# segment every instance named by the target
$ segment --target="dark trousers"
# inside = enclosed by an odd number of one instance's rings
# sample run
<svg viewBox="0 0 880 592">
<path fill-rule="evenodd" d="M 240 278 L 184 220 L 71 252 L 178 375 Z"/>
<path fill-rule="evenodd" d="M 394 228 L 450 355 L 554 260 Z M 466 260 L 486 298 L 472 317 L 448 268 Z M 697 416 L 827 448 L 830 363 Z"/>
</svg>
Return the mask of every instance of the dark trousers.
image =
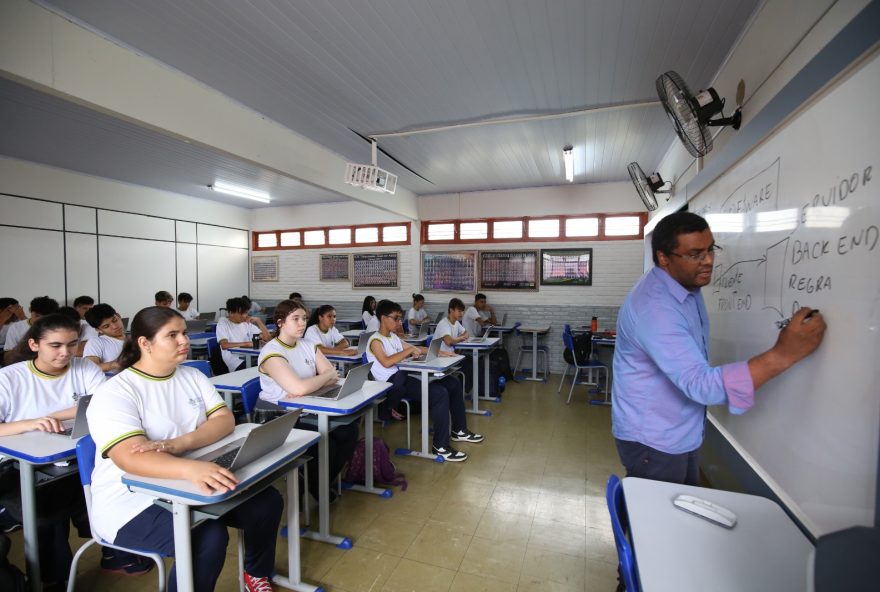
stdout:
<svg viewBox="0 0 880 592">
<path fill-rule="evenodd" d="M 449 447 L 450 419 L 450 413 L 452 418 L 452 430 L 459 431 L 467 429 L 462 384 L 456 377 L 448 376 L 439 380 L 434 380 L 429 383 L 429 400 L 433 429 L 433 443 L 435 447 Z M 411 401 L 421 401 L 421 378 L 400 371 L 391 376 L 391 381 L 394 386 L 388 392 L 387 398 L 398 402 L 404 397 Z"/>
<path fill-rule="evenodd" d="M 283 507 L 283 497 L 274 487 L 268 487 L 217 520 L 207 520 L 192 530 L 192 554 L 194 589 L 198 592 L 214 590 L 218 577 L 223 567 L 229 537 L 227 527 L 242 528 L 244 532 L 245 555 L 244 564 L 246 573 L 258 577 L 269 577 L 273 574 L 276 544 Z M 146 509 L 122 527 L 115 538 L 115 543 L 121 546 L 155 551 L 170 556 L 175 556 L 172 515 L 170 511 L 154 505 Z M 176 592 L 176 573 L 173 567 L 169 576 L 168 591 Z"/>
<path fill-rule="evenodd" d="M 616 444 L 621 462 L 626 470 L 626 476 L 690 485 L 699 485 L 699 475 L 698 450 L 685 453 L 675 454 L 664 453 L 641 443 L 616 439 Z"/>
<path fill-rule="evenodd" d="M 499 397 L 498 376 L 490 370 L 489 393 L 482 392 L 484 385 L 485 364 L 489 363 L 489 357 L 485 355 L 479 358 L 477 382 L 479 386 L 482 396 Z M 462 362 L 460 367 L 465 377 L 465 389 L 471 392 L 474 379 L 473 374 L 473 367 L 472 354 L 470 352 Z"/>
</svg>

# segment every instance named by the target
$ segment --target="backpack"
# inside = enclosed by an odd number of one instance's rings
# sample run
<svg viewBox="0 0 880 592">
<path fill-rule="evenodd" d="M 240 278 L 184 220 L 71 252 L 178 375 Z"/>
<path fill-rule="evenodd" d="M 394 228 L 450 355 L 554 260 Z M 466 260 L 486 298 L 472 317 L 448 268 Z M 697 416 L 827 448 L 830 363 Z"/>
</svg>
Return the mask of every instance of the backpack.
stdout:
<svg viewBox="0 0 880 592">
<path fill-rule="evenodd" d="M 218 376 L 228 374 L 229 370 L 222 356 L 221 348 L 219 347 L 214 348 L 209 358 L 209 362 L 214 376 Z"/>
<path fill-rule="evenodd" d="M 493 376 L 502 377 L 509 381 L 514 378 L 511 368 L 507 351 L 503 348 L 496 348 L 491 351 L 489 356 L 490 364 L 490 372 Z"/>
<path fill-rule="evenodd" d="M 381 438 L 373 437 L 373 477 L 375 482 L 390 485 L 399 485 L 404 492 L 407 488 L 407 482 L 404 474 L 397 472 L 395 465 L 390 461 L 390 452 L 386 443 Z M 365 483 L 365 438 L 360 438 L 351 459 L 344 479 L 351 483 Z"/>
<path fill-rule="evenodd" d="M 573 344 L 576 350 L 577 358 L 580 363 L 585 363 L 589 361 L 592 355 L 592 332 L 586 332 L 586 333 L 575 335 L 573 337 Z M 565 348 L 563 352 L 563 357 L 568 364 L 574 364 L 574 360 L 570 348 Z"/>
</svg>

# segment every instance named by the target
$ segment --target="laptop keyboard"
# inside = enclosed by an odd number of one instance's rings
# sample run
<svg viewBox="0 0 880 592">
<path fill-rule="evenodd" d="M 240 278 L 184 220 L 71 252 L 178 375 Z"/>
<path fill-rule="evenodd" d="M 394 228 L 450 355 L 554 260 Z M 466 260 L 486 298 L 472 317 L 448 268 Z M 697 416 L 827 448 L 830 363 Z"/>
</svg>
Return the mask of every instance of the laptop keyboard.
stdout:
<svg viewBox="0 0 880 592">
<path fill-rule="evenodd" d="M 230 468 L 234 460 L 240 449 L 241 448 L 236 448 L 210 461 L 224 468 Z"/>
<path fill-rule="evenodd" d="M 320 392 L 320 394 L 315 394 L 311 396 L 321 398 L 333 398 L 337 396 L 341 389 L 340 385 L 332 388 L 324 392 Z"/>
<path fill-rule="evenodd" d="M 74 427 L 69 427 L 71 428 L 66 428 L 60 432 L 57 432 L 58 435 L 66 436 L 70 436 L 72 434 Z"/>
</svg>

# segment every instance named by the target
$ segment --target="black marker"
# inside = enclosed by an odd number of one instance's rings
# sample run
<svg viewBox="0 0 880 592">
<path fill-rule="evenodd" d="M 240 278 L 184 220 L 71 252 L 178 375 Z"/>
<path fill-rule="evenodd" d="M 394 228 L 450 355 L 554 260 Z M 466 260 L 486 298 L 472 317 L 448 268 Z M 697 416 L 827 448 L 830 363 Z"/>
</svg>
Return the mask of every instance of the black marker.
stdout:
<svg viewBox="0 0 880 592">
<path fill-rule="evenodd" d="M 778 321 L 775 323 L 778 329 L 783 329 L 789 325 L 792 319 L 791 317 Z M 809 319 L 816 313 L 820 312 L 819 309 L 813 309 L 805 316 L 804 321 Z"/>
</svg>

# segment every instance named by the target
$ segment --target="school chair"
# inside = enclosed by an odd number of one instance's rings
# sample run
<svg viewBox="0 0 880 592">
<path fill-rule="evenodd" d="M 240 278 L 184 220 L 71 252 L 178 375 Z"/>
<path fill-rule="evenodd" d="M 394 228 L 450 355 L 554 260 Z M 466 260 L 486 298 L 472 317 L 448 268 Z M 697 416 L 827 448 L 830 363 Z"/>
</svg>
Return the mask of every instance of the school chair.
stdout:
<svg viewBox="0 0 880 592">
<path fill-rule="evenodd" d="M 520 345 L 513 373 L 516 377 L 523 354 L 527 354 L 531 357 L 533 347 L 531 344 L 532 337 L 528 334 L 524 334 L 519 330 L 520 322 L 514 326 L 514 332 L 516 336 L 520 338 L 521 345 Z M 545 381 L 549 374 L 549 347 L 545 345 L 538 345 L 536 360 L 543 361 L 541 372 Z"/>
<path fill-rule="evenodd" d="M 241 393 L 246 422 L 253 422 L 254 418 L 254 410 L 261 391 L 260 381 L 259 377 L 246 381 L 242 387 Z"/>
<path fill-rule="evenodd" d="M 574 387 L 578 382 L 578 378 L 582 370 L 586 370 L 589 374 L 589 382 L 580 384 L 598 384 L 591 381 L 595 370 L 600 373 L 604 372 L 605 384 L 605 392 L 608 392 L 609 382 L 609 374 L 607 366 L 593 360 L 580 360 L 574 345 L 573 333 L 563 330 L 563 340 L 564 346 L 570 350 L 572 355 L 573 364 L 568 364 L 576 369 L 572 380 L 566 405 L 570 403 Z M 563 378 L 567 373 L 567 368 Z"/>
<path fill-rule="evenodd" d="M 180 365 L 192 367 L 197 369 L 207 376 L 208 378 L 212 378 L 213 374 L 209 360 L 187 360 L 180 363 Z"/>
<path fill-rule="evenodd" d="M 160 592 L 165 592 L 166 588 L 165 565 L 161 554 L 152 551 L 130 548 L 112 544 L 100 538 L 91 526 L 92 522 L 91 517 L 92 512 L 91 483 L 92 473 L 94 469 L 96 448 L 95 444 L 91 436 L 87 435 L 78 440 L 76 446 L 76 454 L 79 470 L 80 479 L 83 487 L 87 512 L 89 520 L 92 538 L 80 547 L 75 554 L 72 561 L 68 578 L 67 592 L 72 592 L 75 588 L 76 572 L 79 559 L 87 549 L 96 544 L 113 549 L 130 553 L 149 558 L 155 562 L 157 566 Z"/>
<path fill-rule="evenodd" d="M 560 393 L 563 384 L 569 370 L 573 368 L 573 364 L 566 362 L 566 367 L 561 377 L 558 389 L 557 388 L 557 393 Z M 566 323 L 563 327 L 563 336 L 567 333 L 571 334 L 571 325 Z"/>
<path fill-rule="evenodd" d="M 621 481 L 616 475 L 612 474 L 608 480 L 606 490 L 606 500 L 611 519 L 613 533 L 618 554 L 619 564 L 618 568 L 619 576 L 626 592 L 639 592 L 637 569 L 631 545 L 628 538 L 629 532 L 629 527 Z M 618 591 L 622 590 L 619 583 Z"/>
<path fill-rule="evenodd" d="M 409 335 L 410 334 L 409 327 L 408 319 L 404 318 L 402 322 L 405 335 Z"/>
</svg>

